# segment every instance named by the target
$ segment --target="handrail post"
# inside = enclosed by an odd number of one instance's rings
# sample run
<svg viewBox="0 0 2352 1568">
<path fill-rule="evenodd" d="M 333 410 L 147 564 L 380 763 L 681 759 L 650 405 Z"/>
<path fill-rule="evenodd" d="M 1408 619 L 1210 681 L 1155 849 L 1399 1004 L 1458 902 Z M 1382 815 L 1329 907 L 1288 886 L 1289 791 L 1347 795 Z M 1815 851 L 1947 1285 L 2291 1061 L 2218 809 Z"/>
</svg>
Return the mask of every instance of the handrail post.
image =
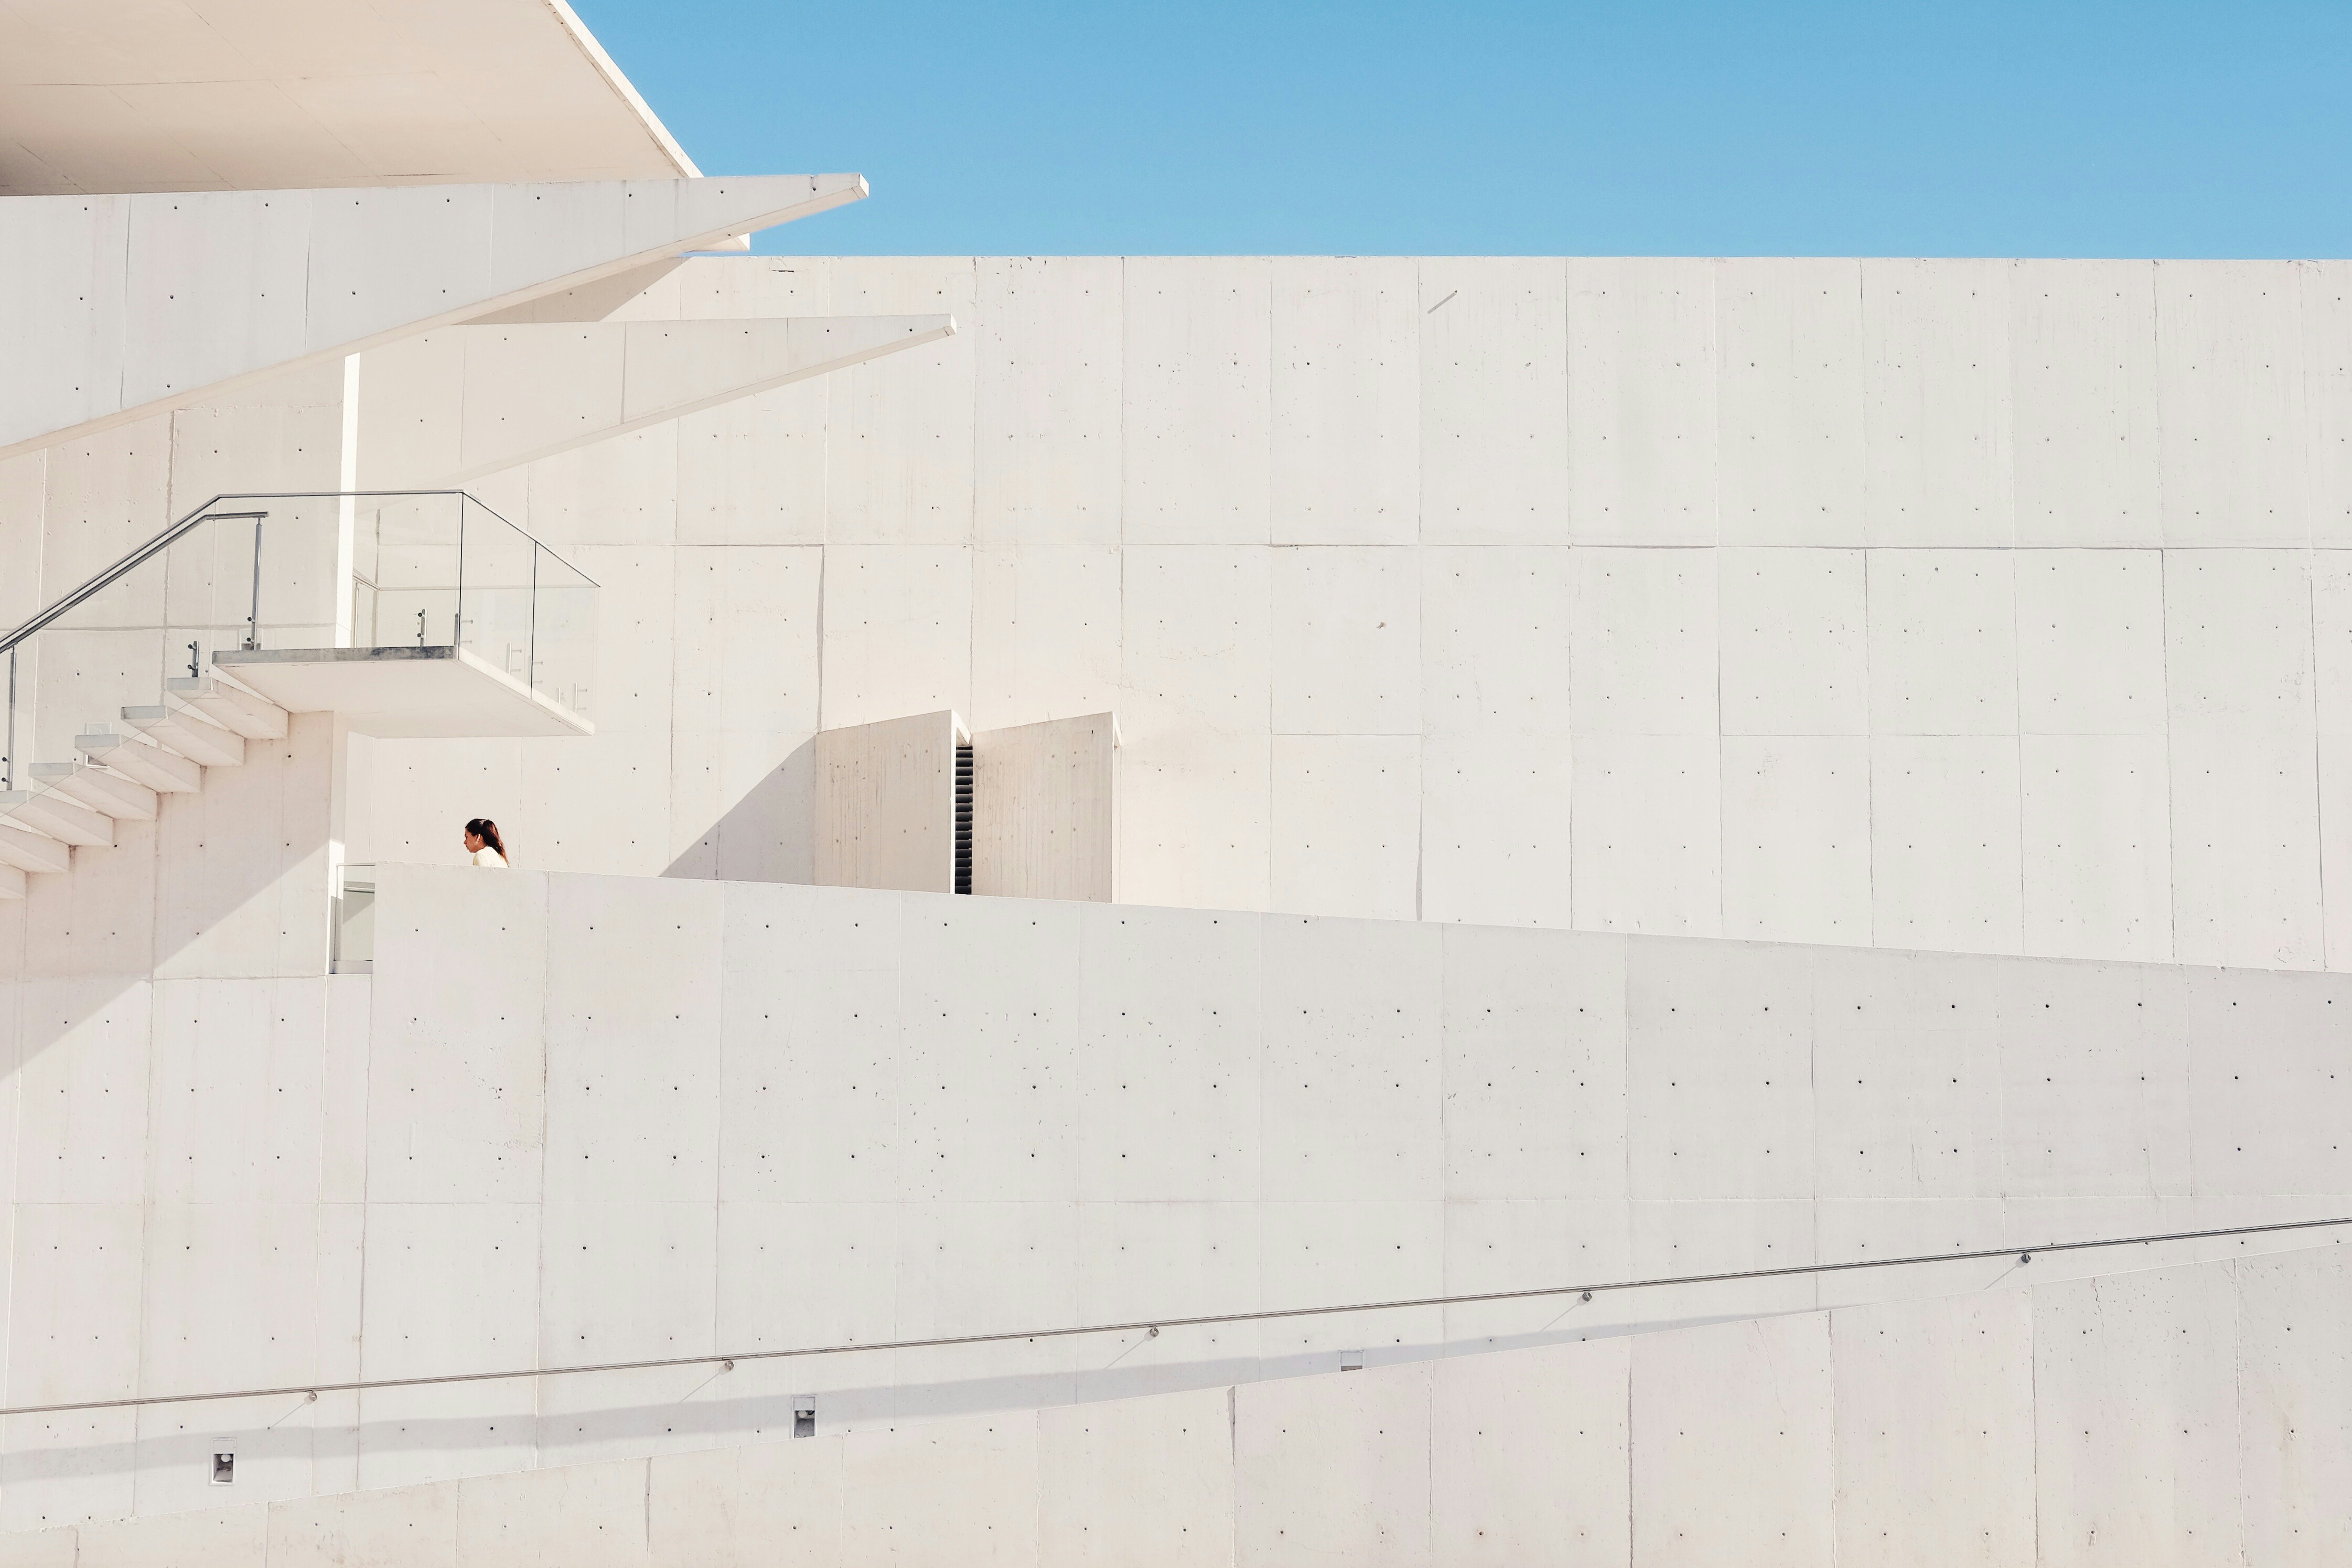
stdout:
<svg viewBox="0 0 2352 1568">
<path fill-rule="evenodd" d="M 458 525 L 456 607 L 453 617 L 452 647 L 463 646 L 463 636 L 467 497 L 462 490 L 459 494 L 459 521 Z"/>
<path fill-rule="evenodd" d="M 13 791 L 16 748 L 17 677 L 17 647 L 12 646 L 8 650 L 7 707 L 5 751 L 0 751 L 0 788 Z"/>
<path fill-rule="evenodd" d="M 534 539 L 531 542 L 532 562 L 529 606 L 525 680 L 527 690 L 535 694 L 538 689 L 536 675 L 536 621 L 539 605 L 538 592 L 540 556 L 542 548 Z"/>
<path fill-rule="evenodd" d="M 244 645 L 247 650 L 258 650 L 258 597 L 261 577 L 261 561 L 263 521 L 257 516 L 254 521 L 252 582 L 248 623 L 248 637 Z"/>
</svg>

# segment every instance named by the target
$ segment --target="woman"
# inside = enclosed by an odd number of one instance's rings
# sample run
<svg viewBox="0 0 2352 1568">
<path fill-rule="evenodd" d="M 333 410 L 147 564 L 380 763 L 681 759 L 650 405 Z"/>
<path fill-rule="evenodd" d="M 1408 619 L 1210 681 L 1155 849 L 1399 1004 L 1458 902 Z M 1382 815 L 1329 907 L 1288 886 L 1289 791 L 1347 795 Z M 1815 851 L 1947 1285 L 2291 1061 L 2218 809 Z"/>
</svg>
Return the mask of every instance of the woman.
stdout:
<svg viewBox="0 0 2352 1568">
<path fill-rule="evenodd" d="M 468 820 L 464 828 L 464 844 L 475 866 L 504 868 L 509 865 L 496 822 L 486 817 Z"/>
</svg>

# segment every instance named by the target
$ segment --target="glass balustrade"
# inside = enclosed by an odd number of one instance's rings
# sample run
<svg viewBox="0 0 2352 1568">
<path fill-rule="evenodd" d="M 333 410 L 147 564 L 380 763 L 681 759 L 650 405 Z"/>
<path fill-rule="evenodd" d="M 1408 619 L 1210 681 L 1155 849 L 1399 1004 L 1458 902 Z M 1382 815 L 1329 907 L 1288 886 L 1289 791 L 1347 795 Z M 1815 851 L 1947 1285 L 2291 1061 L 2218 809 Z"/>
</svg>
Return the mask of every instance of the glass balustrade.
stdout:
<svg viewBox="0 0 2352 1568">
<path fill-rule="evenodd" d="M 24 789 L 34 760 L 71 760 L 76 734 L 128 707 L 160 703 L 169 678 L 208 674 L 219 650 L 458 647 L 544 701 L 585 720 L 593 712 L 596 584 L 471 494 L 457 491 L 221 496 L 144 543 L 85 527 L 61 531 L 44 566 L 50 583 L 80 583 L 0 640 L 8 709 L 0 736 L 0 787 Z"/>
</svg>

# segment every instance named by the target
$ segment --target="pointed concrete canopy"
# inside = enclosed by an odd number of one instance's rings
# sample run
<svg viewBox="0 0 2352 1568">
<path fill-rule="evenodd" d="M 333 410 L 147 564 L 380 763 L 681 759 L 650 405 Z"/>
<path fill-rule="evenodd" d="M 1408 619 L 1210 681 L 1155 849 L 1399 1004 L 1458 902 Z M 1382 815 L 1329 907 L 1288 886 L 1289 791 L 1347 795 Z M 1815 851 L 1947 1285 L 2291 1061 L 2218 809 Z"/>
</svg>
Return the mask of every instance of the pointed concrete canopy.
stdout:
<svg viewBox="0 0 2352 1568">
<path fill-rule="evenodd" d="M 0 199 L 0 458 L 187 404 L 211 393 L 353 353 L 431 326 L 457 321 L 859 199 L 867 192 L 863 176 L 846 174 Z"/>
<path fill-rule="evenodd" d="M 950 336 L 958 329 L 950 315 L 473 325 L 440 329 L 388 347 L 363 360 L 360 379 L 360 463 L 367 483 L 379 488 L 443 488 Z M 461 421 L 439 422 L 415 416 L 425 407 L 462 408 Z"/>
</svg>

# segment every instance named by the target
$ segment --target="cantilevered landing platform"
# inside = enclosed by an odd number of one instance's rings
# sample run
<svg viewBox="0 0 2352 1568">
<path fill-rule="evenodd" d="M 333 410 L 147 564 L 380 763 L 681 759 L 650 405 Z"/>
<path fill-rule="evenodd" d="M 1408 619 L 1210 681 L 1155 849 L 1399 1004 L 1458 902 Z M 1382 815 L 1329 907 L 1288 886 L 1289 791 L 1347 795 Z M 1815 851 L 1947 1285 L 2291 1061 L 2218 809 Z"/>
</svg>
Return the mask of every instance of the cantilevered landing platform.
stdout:
<svg viewBox="0 0 2352 1568">
<path fill-rule="evenodd" d="M 463 647 L 446 646 L 222 651 L 214 656 L 215 665 L 291 712 L 335 711 L 358 733 L 386 738 L 574 737 L 594 732 L 589 721 L 498 668 Z"/>
</svg>

